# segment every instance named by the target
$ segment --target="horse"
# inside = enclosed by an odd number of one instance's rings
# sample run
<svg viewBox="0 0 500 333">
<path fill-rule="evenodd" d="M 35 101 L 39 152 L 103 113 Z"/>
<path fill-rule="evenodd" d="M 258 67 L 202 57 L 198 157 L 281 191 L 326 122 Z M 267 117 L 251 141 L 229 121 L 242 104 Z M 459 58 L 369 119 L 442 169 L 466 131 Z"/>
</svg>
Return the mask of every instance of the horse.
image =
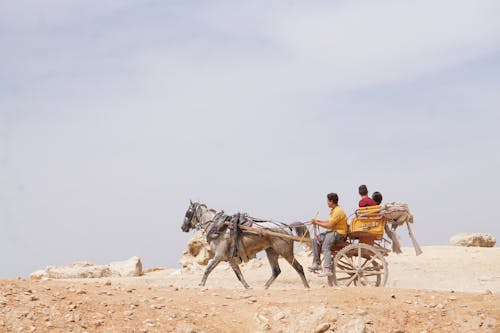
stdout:
<svg viewBox="0 0 500 333">
<path fill-rule="evenodd" d="M 230 218 L 233 222 L 241 215 L 237 214 L 232 216 L 224 215 L 224 211 L 218 212 L 209 208 L 204 204 L 196 202 L 190 202 L 181 228 L 183 232 L 188 232 L 192 229 L 203 229 L 207 235 L 207 240 L 214 254 L 205 271 L 199 286 L 204 286 L 211 271 L 222 261 L 227 261 L 246 290 L 250 288 L 239 267 L 239 259 L 235 252 L 235 238 L 230 229 L 227 222 Z M 272 235 L 250 233 L 244 231 L 236 235 L 240 238 L 236 245 L 243 247 L 247 258 L 253 258 L 259 252 L 265 250 L 270 265 L 272 269 L 272 275 L 265 284 L 265 289 L 268 289 L 281 272 L 278 260 L 280 255 L 292 266 L 299 275 L 305 288 L 309 288 L 302 265 L 294 258 L 294 245 L 293 240 Z M 310 238 L 309 229 L 302 223 L 296 223 L 289 225 L 279 222 L 258 220 L 253 222 L 253 227 L 269 230 L 286 235 L 292 235 L 293 228 L 299 237 Z"/>
</svg>

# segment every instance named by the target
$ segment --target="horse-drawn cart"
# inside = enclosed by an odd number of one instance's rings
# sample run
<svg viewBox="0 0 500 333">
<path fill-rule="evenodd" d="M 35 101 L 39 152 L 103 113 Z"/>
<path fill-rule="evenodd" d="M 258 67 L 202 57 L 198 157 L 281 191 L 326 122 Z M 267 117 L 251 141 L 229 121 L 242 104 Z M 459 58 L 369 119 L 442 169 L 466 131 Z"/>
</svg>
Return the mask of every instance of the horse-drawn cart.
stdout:
<svg viewBox="0 0 500 333">
<path fill-rule="evenodd" d="M 255 257 L 256 253 L 265 250 L 272 269 L 272 274 L 264 288 L 268 288 L 281 272 L 277 257 L 283 257 L 298 273 L 305 287 L 309 287 L 302 266 L 294 256 L 294 242 L 311 243 L 316 236 L 316 228 L 312 237 L 305 223 L 287 224 L 273 221 L 254 219 L 245 214 L 228 215 L 209 208 L 205 205 L 191 202 L 184 219 L 181 229 L 186 232 L 192 229 L 202 230 L 214 254 L 205 271 L 200 285 L 204 286 L 210 272 L 222 261 L 227 261 L 245 288 L 249 288 L 239 267 L 239 263 Z M 355 216 L 350 223 L 346 239 L 332 247 L 333 266 L 332 275 L 328 277 L 328 284 L 340 286 L 364 286 L 381 287 L 386 284 L 388 276 L 388 265 L 384 257 L 391 251 L 385 247 L 391 243 L 393 252 L 397 253 L 401 252 L 394 229 L 402 223 L 406 223 L 417 254 L 421 252 L 408 224 L 414 222 L 406 204 L 394 203 L 394 205 L 376 206 L 361 208 L 356 211 Z M 390 241 L 384 238 L 384 232 L 389 237 Z M 392 231 L 387 225 L 392 223 Z M 298 235 L 292 234 L 293 229 Z"/>
<path fill-rule="evenodd" d="M 357 209 L 354 219 L 350 222 L 348 233 L 346 240 L 336 244 L 332 248 L 333 270 L 333 275 L 328 278 L 328 285 L 345 286 L 365 286 L 380 287 L 386 284 L 388 276 L 388 265 L 384 257 L 391 251 L 386 246 L 389 242 L 383 238 L 386 221 L 386 217 L 382 214 L 380 206 L 374 206 Z M 308 237 L 303 237 L 281 234 L 266 230 L 242 226 L 243 231 L 288 238 L 298 242 L 311 243 L 312 239 Z"/>
</svg>

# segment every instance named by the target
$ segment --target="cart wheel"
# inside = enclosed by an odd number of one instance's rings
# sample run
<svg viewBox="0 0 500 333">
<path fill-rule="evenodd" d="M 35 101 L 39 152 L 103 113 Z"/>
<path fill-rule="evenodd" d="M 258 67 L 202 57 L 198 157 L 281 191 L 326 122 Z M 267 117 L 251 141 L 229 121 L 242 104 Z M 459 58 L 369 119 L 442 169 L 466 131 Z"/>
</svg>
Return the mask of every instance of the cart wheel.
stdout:
<svg viewBox="0 0 500 333">
<path fill-rule="evenodd" d="M 348 286 L 352 284 L 359 286 L 369 286 L 376 287 L 385 286 L 388 276 L 388 266 L 382 254 L 373 247 L 369 245 L 361 243 L 352 244 L 340 250 L 336 255 L 334 259 L 333 276 L 329 278 L 329 285 L 331 279 L 336 286 Z"/>
</svg>

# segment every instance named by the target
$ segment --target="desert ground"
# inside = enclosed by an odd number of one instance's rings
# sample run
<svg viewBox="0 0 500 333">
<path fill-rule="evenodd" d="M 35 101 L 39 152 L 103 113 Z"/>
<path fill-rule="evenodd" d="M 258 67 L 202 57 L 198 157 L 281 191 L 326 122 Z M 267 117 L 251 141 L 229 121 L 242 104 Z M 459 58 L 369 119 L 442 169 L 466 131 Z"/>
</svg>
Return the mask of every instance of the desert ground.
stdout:
<svg viewBox="0 0 500 333">
<path fill-rule="evenodd" d="M 389 265 L 389 280 L 384 288 L 352 287 L 328 287 L 326 279 L 306 272 L 311 288 L 305 290 L 297 275 L 286 262 L 280 261 L 282 272 L 269 290 L 262 288 L 271 273 L 266 258 L 253 260 L 241 266 L 246 279 L 253 289 L 245 290 L 226 263 L 218 266 L 210 276 L 205 287 L 198 286 L 202 273 L 202 267 L 191 269 L 156 268 L 147 270 L 142 277 L 30 281 L 22 279 L 0 279 L 0 332 L 316 332 L 500 332 L 500 248 L 457 247 L 447 246 L 423 246 L 424 253 L 416 258 L 413 248 L 404 248 L 401 255 L 390 254 L 387 258 Z M 296 258 L 306 268 L 312 259 L 305 253 L 298 253 Z"/>
</svg>

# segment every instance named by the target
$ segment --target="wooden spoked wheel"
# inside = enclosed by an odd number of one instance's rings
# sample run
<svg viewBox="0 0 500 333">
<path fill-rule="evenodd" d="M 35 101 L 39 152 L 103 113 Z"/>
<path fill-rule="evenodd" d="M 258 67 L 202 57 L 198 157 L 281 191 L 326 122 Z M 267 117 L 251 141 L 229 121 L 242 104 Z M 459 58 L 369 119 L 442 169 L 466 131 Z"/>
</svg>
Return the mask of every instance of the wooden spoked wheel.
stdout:
<svg viewBox="0 0 500 333">
<path fill-rule="evenodd" d="M 388 266 L 382 254 L 372 246 L 361 243 L 352 244 L 342 249 L 336 254 L 334 259 L 333 276 L 329 277 L 329 285 L 335 284 L 337 286 L 348 286 L 352 285 L 359 286 L 363 286 L 380 287 L 386 284 L 388 276 Z"/>
</svg>

